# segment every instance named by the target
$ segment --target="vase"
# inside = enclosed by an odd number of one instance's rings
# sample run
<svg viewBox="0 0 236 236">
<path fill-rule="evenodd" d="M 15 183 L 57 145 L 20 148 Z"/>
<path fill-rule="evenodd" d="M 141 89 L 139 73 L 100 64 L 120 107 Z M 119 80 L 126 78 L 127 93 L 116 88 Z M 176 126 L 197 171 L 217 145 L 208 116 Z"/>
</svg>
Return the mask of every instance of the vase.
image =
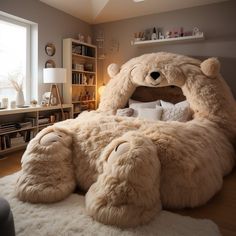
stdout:
<svg viewBox="0 0 236 236">
<path fill-rule="evenodd" d="M 19 107 L 24 106 L 25 103 L 23 91 L 21 90 L 19 91 L 17 91 L 16 98 L 16 106 Z"/>
</svg>

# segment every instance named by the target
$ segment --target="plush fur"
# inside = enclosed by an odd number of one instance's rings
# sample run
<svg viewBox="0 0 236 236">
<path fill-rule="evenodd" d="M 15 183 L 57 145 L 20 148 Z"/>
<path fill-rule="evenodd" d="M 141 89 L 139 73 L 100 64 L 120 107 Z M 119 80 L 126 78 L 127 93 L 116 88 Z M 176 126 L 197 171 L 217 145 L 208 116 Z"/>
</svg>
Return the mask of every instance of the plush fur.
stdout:
<svg viewBox="0 0 236 236">
<path fill-rule="evenodd" d="M 22 201 L 37 202 L 51 202 L 60 200 L 71 194 L 76 185 L 86 191 L 86 205 L 87 213 L 100 222 L 123 227 L 135 226 L 149 222 L 162 208 L 172 208 L 194 207 L 206 203 L 222 186 L 223 176 L 231 171 L 235 162 L 235 153 L 232 145 L 236 135 L 236 113 L 235 102 L 230 90 L 219 73 L 220 63 L 215 59 L 209 59 L 203 62 L 185 56 L 168 53 L 153 53 L 131 59 L 120 68 L 114 64 L 109 67 L 109 73 L 112 77 L 106 88 L 97 111 L 83 113 L 76 119 L 58 123 L 41 131 L 29 144 L 22 160 L 22 171 L 16 186 L 16 194 Z M 185 123 L 174 121 L 167 122 L 159 121 L 147 121 L 129 117 L 119 117 L 114 115 L 118 109 L 123 108 L 134 91 L 138 86 L 161 87 L 171 85 L 180 86 L 194 113 L 194 119 Z"/>
</svg>

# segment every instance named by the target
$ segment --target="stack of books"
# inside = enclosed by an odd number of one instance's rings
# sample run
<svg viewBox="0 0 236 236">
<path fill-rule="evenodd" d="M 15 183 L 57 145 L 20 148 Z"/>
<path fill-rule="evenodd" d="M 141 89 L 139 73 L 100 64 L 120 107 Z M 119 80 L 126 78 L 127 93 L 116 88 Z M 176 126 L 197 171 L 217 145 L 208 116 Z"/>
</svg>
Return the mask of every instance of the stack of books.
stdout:
<svg viewBox="0 0 236 236">
<path fill-rule="evenodd" d="M 33 126 L 32 121 L 22 121 L 24 122 L 14 123 L 8 123 L 0 124 L 0 134 L 2 134 L 13 131 L 21 129 L 24 129 L 29 128 Z"/>
<path fill-rule="evenodd" d="M 10 139 L 10 147 L 13 147 L 25 144 L 25 140 L 23 135 L 22 137 L 18 132 L 16 136 L 16 137 Z"/>
<path fill-rule="evenodd" d="M 39 117 L 38 121 L 38 125 L 46 124 L 50 122 L 50 119 L 47 117 Z"/>
<path fill-rule="evenodd" d="M 17 130 L 18 129 L 20 129 L 20 127 L 18 123 L 4 123 L 6 124 L 1 124 L 0 127 L 0 134 L 1 134 Z"/>
</svg>

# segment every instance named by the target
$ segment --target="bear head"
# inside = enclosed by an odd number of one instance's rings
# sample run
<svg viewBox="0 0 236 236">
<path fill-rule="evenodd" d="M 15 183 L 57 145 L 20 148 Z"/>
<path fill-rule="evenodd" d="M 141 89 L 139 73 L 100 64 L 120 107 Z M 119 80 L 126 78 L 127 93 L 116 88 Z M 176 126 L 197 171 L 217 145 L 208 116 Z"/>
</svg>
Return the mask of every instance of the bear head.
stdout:
<svg viewBox="0 0 236 236">
<path fill-rule="evenodd" d="M 112 64 L 108 66 L 108 74 L 111 79 L 107 85 L 101 98 L 101 102 L 99 106 L 99 110 L 104 111 L 109 111 L 114 114 L 118 108 L 122 108 L 126 105 L 128 100 L 132 95 L 136 88 L 140 86 L 153 87 L 176 86 L 182 88 L 186 87 L 186 83 L 189 78 L 198 77 L 204 80 L 206 78 L 208 79 L 217 78 L 219 74 L 220 64 L 216 58 L 211 58 L 202 62 L 199 60 L 185 56 L 171 53 L 160 52 L 156 53 L 152 53 L 133 58 L 120 67 L 116 64 Z"/>
</svg>

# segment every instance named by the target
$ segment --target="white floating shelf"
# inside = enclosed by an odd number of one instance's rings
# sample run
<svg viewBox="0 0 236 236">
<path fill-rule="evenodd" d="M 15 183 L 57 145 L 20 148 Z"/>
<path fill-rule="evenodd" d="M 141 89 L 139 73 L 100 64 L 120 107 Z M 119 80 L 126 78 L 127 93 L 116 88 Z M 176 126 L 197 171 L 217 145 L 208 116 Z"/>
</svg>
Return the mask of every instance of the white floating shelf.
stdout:
<svg viewBox="0 0 236 236">
<path fill-rule="evenodd" d="M 174 38 L 161 39 L 157 40 L 153 40 L 137 41 L 133 41 L 130 43 L 134 46 L 149 46 L 157 44 L 174 44 L 178 43 L 193 42 L 203 40 L 205 39 L 204 34 L 200 34 L 202 35 L 191 36 L 187 36 Z"/>
</svg>

